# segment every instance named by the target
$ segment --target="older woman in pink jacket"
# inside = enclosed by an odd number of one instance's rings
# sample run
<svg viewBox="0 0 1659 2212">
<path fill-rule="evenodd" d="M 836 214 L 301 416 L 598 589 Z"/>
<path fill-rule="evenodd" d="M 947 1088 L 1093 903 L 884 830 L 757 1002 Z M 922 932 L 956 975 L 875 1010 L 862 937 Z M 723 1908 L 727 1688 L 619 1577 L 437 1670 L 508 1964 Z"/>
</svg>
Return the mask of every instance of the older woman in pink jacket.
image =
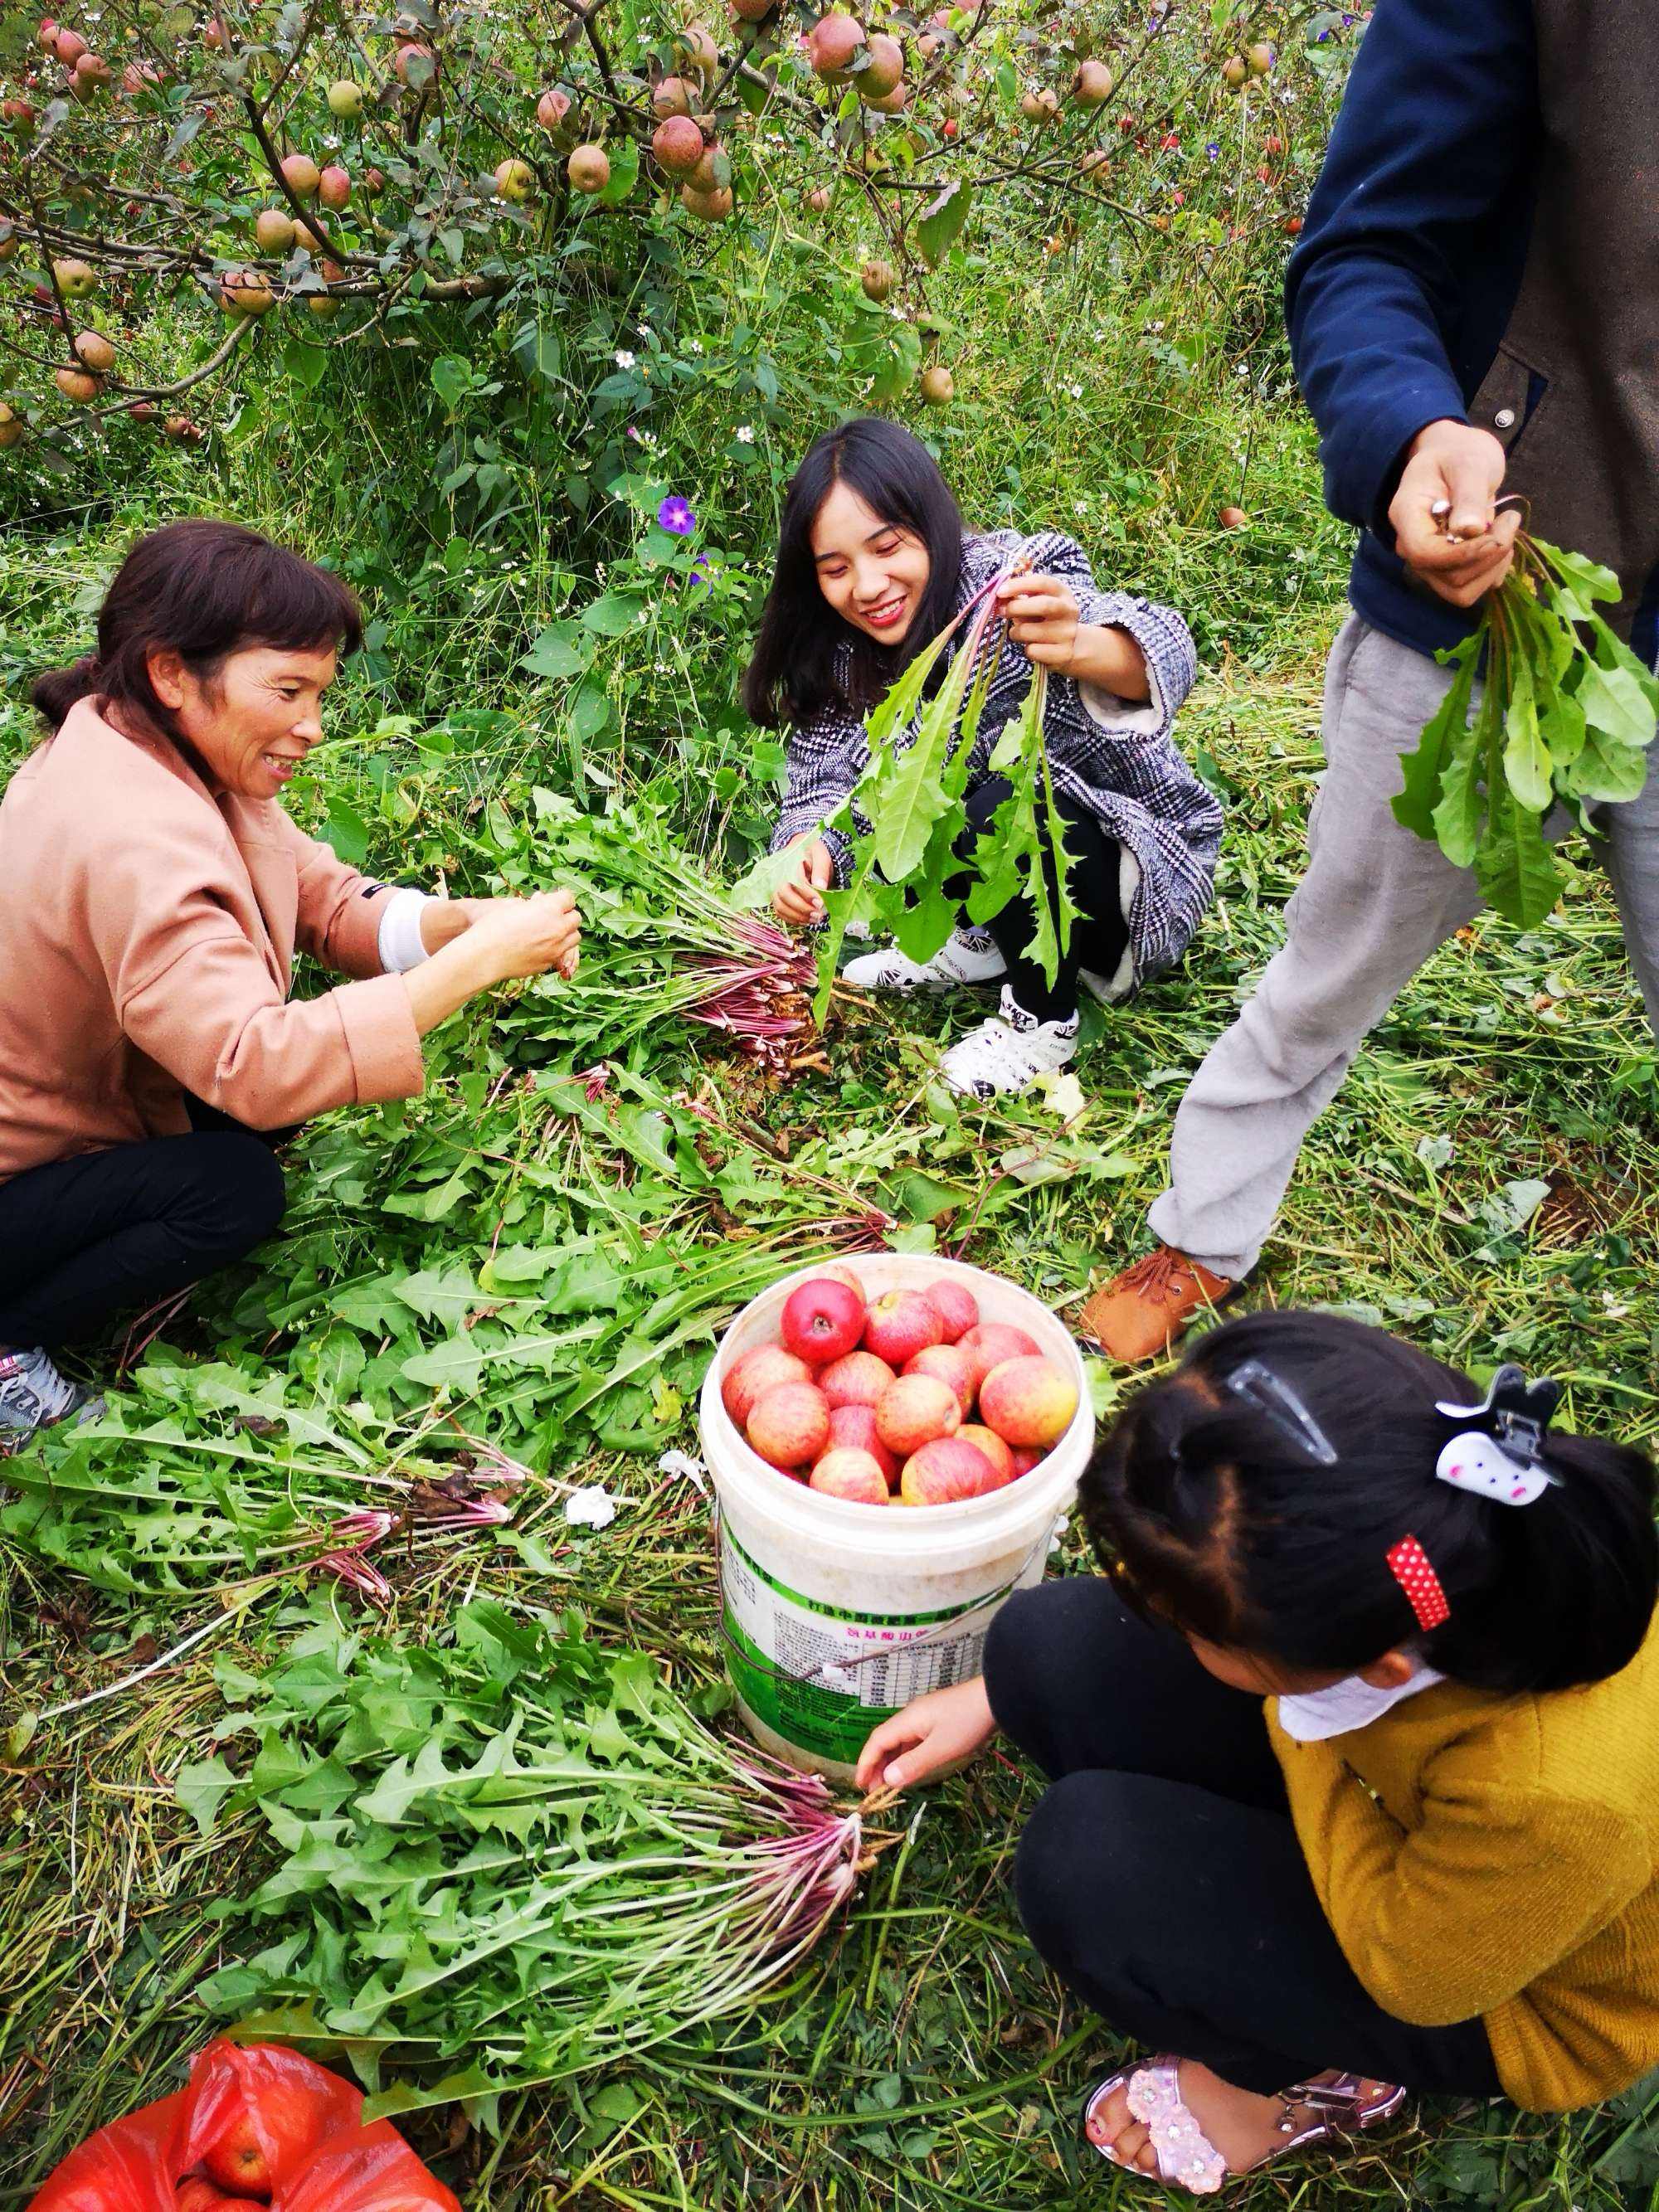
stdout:
<svg viewBox="0 0 1659 2212">
<path fill-rule="evenodd" d="M 15 773 L 0 802 L 0 1456 L 85 1401 L 56 1368 L 58 1347 L 231 1262 L 273 1231 L 285 1197 L 269 1134 L 333 1108 L 416 1095 L 423 1085 L 422 1036 L 469 1000 L 510 978 L 574 969 L 580 922 L 568 891 L 489 901 L 439 900 L 368 880 L 294 825 L 278 798 L 321 734 L 320 702 L 339 659 L 362 641 L 358 606 L 340 580 L 246 529 L 198 520 L 166 526 L 139 541 L 116 576 L 100 611 L 96 653 L 37 680 L 32 696 L 52 732 Z M 295 947 L 353 980 L 305 1002 L 288 999 Z"/>
</svg>

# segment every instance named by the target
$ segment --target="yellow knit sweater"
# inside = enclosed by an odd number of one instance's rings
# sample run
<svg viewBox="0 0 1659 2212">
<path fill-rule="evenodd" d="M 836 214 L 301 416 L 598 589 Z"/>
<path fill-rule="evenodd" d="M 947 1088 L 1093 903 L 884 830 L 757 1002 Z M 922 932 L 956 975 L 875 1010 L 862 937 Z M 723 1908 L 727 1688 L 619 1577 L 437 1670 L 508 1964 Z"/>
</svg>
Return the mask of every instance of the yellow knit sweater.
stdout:
<svg viewBox="0 0 1659 2212">
<path fill-rule="evenodd" d="M 1321 1741 L 1297 1742 L 1280 1729 L 1273 1699 L 1267 1715 L 1297 1832 L 1322 1907 L 1355 1973 L 1376 2002 L 1401 2020 L 1431 2027 L 1483 2017 L 1500 2080 L 1516 2105 L 1536 2111 L 1574 2110 L 1619 2093 L 1659 2063 L 1659 1615 L 1632 1665 L 1600 1685 L 1540 1696 L 1504 1697 L 1444 1682 L 1403 1701 L 1366 1728 Z"/>
</svg>

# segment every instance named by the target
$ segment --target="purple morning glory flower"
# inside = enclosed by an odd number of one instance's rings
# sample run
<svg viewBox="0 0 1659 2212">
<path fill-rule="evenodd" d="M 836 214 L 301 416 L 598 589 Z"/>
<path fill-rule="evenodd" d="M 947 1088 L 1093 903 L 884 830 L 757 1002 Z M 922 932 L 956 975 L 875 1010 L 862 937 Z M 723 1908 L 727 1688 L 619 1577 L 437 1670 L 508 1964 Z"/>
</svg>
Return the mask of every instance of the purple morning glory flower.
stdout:
<svg viewBox="0 0 1659 2212">
<path fill-rule="evenodd" d="M 696 519 L 694 511 L 683 497 L 671 495 L 663 500 L 659 507 L 656 519 L 659 527 L 668 533 L 678 536 L 688 536 L 695 530 Z"/>
</svg>

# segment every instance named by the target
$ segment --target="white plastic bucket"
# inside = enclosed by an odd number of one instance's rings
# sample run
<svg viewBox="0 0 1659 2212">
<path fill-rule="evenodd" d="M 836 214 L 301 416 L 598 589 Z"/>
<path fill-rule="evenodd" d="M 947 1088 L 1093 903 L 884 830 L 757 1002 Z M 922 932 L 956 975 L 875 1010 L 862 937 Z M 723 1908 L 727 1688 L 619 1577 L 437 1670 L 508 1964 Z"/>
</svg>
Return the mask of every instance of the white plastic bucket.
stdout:
<svg viewBox="0 0 1659 2212">
<path fill-rule="evenodd" d="M 699 1406 L 702 1451 L 717 1496 L 723 1631 L 738 1706 L 757 1742 L 795 1765 L 845 1781 L 870 1730 L 914 1697 L 979 1673 L 986 1631 L 997 1607 L 1013 1589 L 1039 1582 L 1092 1446 L 1093 1425 L 1082 1360 L 1068 1331 L 1032 1296 L 1008 1281 L 960 1262 L 881 1253 L 791 1273 L 747 1306 L 732 1322 L 705 1377 Z M 1060 1442 L 1032 1472 L 988 1496 L 944 1505 L 900 1509 L 829 1498 L 770 1467 L 754 1452 L 724 1410 L 723 1377 L 751 1347 L 778 1340 L 782 1306 L 795 1285 L 831 1268 L 853 1274 L 867 1298 L 953 1277 L 973 1291 L 982 1320 L 1019 1326 L 1078 1386 L 1078 1411 Z"/>
</svg>

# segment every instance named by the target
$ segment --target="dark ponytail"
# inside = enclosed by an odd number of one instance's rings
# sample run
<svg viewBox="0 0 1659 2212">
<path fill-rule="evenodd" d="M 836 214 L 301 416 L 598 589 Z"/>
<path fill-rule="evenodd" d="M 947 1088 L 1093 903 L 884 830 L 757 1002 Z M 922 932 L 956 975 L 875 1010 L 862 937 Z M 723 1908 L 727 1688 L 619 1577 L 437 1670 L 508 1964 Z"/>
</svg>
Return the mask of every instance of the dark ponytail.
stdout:
<svg viewBox="0 0 1659 2212">
<path fill-rule="evenodd" d="M 786 492 L 774 575 L 741 693 L 744 711 L 761 726 L 799 726 L 830 706 L 861 713 L 878 701 L 909 661 L 953 617 L 963 557 L 963 523 L 955 499 L 927 447 L 903 426 L 877 416 L 850 420 L 820 436 L 804 456 Z M 848 623 L 828 605 L 819 586 L 811 544 L 811 529 L 825 498 L 838 482 L 859 495 L 880 520 L 908 531 L 925 544 L 931 572 L 923 599 L 902 643 L 890 650 Z"/>
<path fill-rule="evenodd" d="M 1559 1480 L 1532 1505 L 1507 1506 L 1436 1479 L 1436 1459 L 1459 1425 L 1437 1410 L 1437 1401 L 1477 1403 L 1482 1393 L 1467 1378 L 1389 1334 L 1335 1316 L 1279 1311 L 1245 1316 L 1203 1336 L 1174 1373 L 1140 1393 L 1097 1449 L 1082 1482 L 1082 1510 L 1091 1540 L 1130 1600 L 1200 1639 L 1309 1672 L 1352 1672 L 1404 1644 L 1455 1680 L 1507 1693 L 1560 1690 L 1602 1680 L 1627 1665 L 1648 1634 L 1659 1596 L 1654 1467 L 1642 1451 L 1607 1440 L 1549 1431 L 1544 1463 Z M 1405 1534 L 1418 1538 L 1449 1601 L 1449 1619 L 1425 1634 L 1386 1559 Z M 1231 1386 L 1250 1361 L 1288 1389 L 1316 1433 L 1304 1443 L 1296 1419 L 1258 1390 L 1243 1397 Z M 1328 1465 L 1316 1447 L 1322 1437 L 1335 1455 Z"/>
<path fill-rule="evenodd" d="M 251 530 L 228 522 L 202 518 L 173 523 L 148 534 L 132 547 L 108 589 L 99 615 L 97 650 L 68 666 L 38 674 L 31 688 L 31 702 L 54 732 L 77 700 L 99 695 L 174 736 L 170 715 L 152 689 L 148 663 L 152 652 L 174 651 L 201 682 L 209 682 L 232 652 L 257 645 L 297 652 L 330 645 L 349 655 L 362 645 L 362 615 L 354 594 L 337 576 Z"/>
<path fill-rule="evenodd" d="M 100 689 L 99 659 L 95 653 L 88 653 L 65 667 L 43 672 L 34 678 L 30 690 L 31 702 L 54 731 L 61 725 L 71 707 L 82 698 L 95 695 Z"/>
</svg>

